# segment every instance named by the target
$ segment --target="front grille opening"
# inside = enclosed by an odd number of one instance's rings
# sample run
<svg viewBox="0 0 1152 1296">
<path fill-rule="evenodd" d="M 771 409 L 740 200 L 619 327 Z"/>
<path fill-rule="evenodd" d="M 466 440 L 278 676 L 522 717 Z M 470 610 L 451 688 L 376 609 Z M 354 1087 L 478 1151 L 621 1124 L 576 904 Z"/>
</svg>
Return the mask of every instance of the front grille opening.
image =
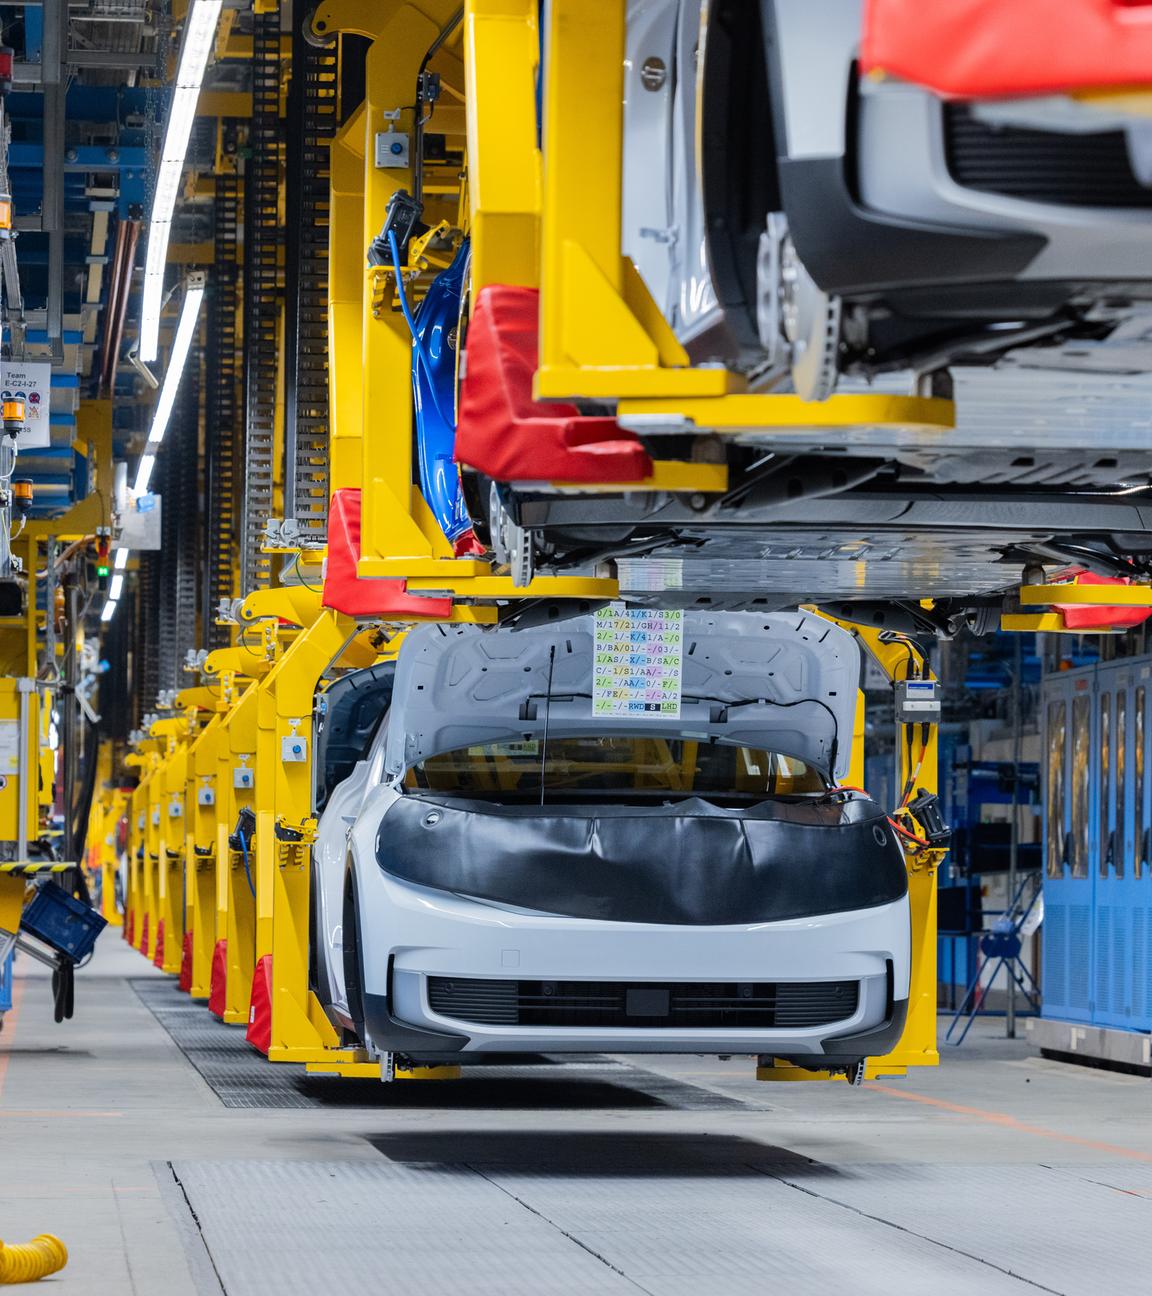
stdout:
<svg viewBox="0 0 1152 1296">
<path fill-rule="evenodd" d="M 1142 184 L 1133 171 L 1124 132 L 1114 131 L 1080 134 L 994 125 L 975 118 L 965 104 L 944 104 L 946 162 L 952 178 L 963 187 L 1024 200 L 1074 206 L 1130 208 L 1152 208 L 1152 189 Z"/>
<path fill-rule="evenodd" d="M 743 982 L 739 983 L 500 980 L 428 977 L 428 996 L 431 1009 L 442 1016 L 482 1025 L 568 1027 L 709 1028 L 796 1029 L 834 1024 L 853 1016 L 858 1006 L 859 983 L 854 980 L 794 983 Z"/>
</svg>

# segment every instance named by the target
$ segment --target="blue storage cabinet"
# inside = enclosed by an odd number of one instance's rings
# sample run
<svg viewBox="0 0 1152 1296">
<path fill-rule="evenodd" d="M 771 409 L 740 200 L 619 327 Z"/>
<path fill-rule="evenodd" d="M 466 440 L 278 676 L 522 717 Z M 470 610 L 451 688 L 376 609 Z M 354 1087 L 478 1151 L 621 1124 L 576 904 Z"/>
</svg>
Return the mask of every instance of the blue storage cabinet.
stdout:
<svg viewBox="0 0 1152 1296">
<path fill-rule="evenodd" d="M 0 1021 L 3 1017 L 3 1014 L 11 1009 L 13 1005 L 13 976 L 14 950 L 9 950 L 6 956 L 0 960 Z"/>
<path fill-rule="evenodd" d="M 1152 659 L 1139 658 L 1082 668 L 1046 678 L 1042 693 L 1044 812 L 1043 1016 L 1141 1032 L 1152 1030 L 1152 812 L 1152 770 L 1149 743 L 1152 738 Z"/>
</svg>

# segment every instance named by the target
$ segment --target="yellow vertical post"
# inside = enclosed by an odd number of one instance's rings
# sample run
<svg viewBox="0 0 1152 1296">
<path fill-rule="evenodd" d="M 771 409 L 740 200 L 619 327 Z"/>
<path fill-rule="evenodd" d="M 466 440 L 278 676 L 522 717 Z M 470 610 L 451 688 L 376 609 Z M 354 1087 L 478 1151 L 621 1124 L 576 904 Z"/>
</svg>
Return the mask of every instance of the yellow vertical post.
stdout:
<svg viewBox="0 0 1152 1296">
<path fill-rule="evenodd" d="M 369 558 L 411 557 L 426 559 L 451 555 L 451 548 L 424 533 L 413 517 L 411 374 L 411 339 L 403 316 L 383 304 L 375 314 L 371 303 L 382 272 L 363 266 L 368 246 L 384 225 L 389 201 L 398 190 L 413 191 L 412 166 L 379 168 L 375 164 L 375 137 L 390 128 L 412 138 L 414 125 L 413 94 L 424 56 L 457 9 L 459 0 L 390 1 L 369 7 L 351 0 L 326 0 L 317 9 L 312 24 L 319 33 L 359 34 L 372 40 L 366 59 L 364 109 L 354 117 L 363 143 L 354 147 L 347 132 L 333 153 L 334 175 L 349 203 L 335 212 L 338 223 L 348 217 L 348 236 L 360 256 L 361 294 L 361 326 L 358 373 L 350 333 L 337 328 L 336 372 L 347 374 L 360 392 L 362 436 L 362 556 Z M 345 173 L 358 155 L 362 160 L 363 192 L 358 230 L 352 208 L 355 189 Z M 345 319 L 350 331 L 353 294 L 345 288 L 342 260 L 339 266 L 341 300 L 350 307 Z M 345 394 L 337 392 L 337 420 L 345 409 Z M 337 470 L 344 475 L 347 453 L 341 446 Z M 345 426 L 355 430 L 356 420 L 345 413 Z M 429 205 L 440 200 L 433 194 L 427 195 Z"/>
<path fill-rule="evenodd" d="M 120 786 L 112 790 L 109 799 L 100 842 L 102 913 L 111 926 L 123 926 L 124 917 L 117 903 L 116 889 L 120 868 L 119 836 L 121 824 L 127 812 L 128 791 Z"/>
<path fill-rule="evenodd" d="M 190 746 L 187 775 L 188 840 L 185 867 L 190 884 L 189 923 L 192 941 L 191 980 L 189 991 L 193 999 L 205 999 L 209 996 L 212 958 L 216 940 L 216 880 L 218 747 L 221 733 L 221 715 L 215 714 Z"/>
<path fill-rule="evenodd" d="M 256 756 L 257 742 L 257 682 L 246 684 L 225 721 L 226 738 L 221 740 L 218 785 L 226 797 L 217 828 L 217 937 L 226 940 L 225 957 L 226 970 L 223 1021 L 247 1024 L 255 959 L 255 901 L 253 887 L 255 860 L 245 862 L 242 851 L 230 849 L 229 836 L 234 832 L 241 808 L 253 809 L 258 779 Z M 250 783 L 245 771 L 251 771 Z"/>
<path fill-rule="evenodd" d="M 164 766 L 158 857 L 158 911 L 163 933 L 163 942 L 158 964 L 165 973 L 179 974 L 183 951 L 184 919 L 186 898 L 184 864 L 186 848 L 186 791 L 188 748 L 185 736 L 180 732 L 187 722 L 181 717 L 158 721 L 152 730 L 164 727 L 168 751 Z"/>
<path fill-rule="evenodd" d="M 331 148 L 331 175 L 329 275 L 329 405 L 330 413 L 329 474 L 331 490 L 359 488 L 363 479 L 362 347 L 364 278 L 363 217 L 365 178 L 365 142 L 364 109 L 361 105 L 335 136 Z"/>
<path fill-rule="evenodd" d="M 147 826 L 149 814 L 149 757 L 143 752 L 134 752 L 127 757 L 126 764 L 139 770 L 139 780 L 128 801 L 129 837 L 128 885 L 125 900 L 127 938 L 134 947 L 142 950 L 147 909 L 144 890 L 145 862 L 147 854 Z"/>
<path fill-rule="evenodd" d="M 932 850 L 906 853 L 912 942 L 909 1005 L 905 1028 L 897 1047 L 871 1070 L 872 1075 L 885 1069 L 939 1064 L 936 1035 L 937 1011 L 937 871 L 943 852 Z M 913 744 L 906 743 L 907 726 L 897 726 L 897 791 L 915 771 L 915 788 L 935 793 L 938 787 L 938 727 L 929 725 L 926 743 L 920 743 L 920 725 L 913 725 Z M 904 640 L 882 640 L 876 629 L 840 622 L 856 634 L 893 683 L 909 678 L 913 661 L 912 651 Z M 932 678 L 924 663 L 925 678 Z"/>
<path fill-rule="evenodd" d="M 148 782 L 148 798 L 145 845 L 143 890 L 146 926 L 144 930 L 141 951 L 149 960 L 154 957 L 157 947 L 158 925 L 161 919 L 159 884 L 160 843 L 161 837 L 160 830 L 163 800 L 164 760 L 159 755 Z"/>
<path fill-rule="evenodd" d="M 639 394 L 722 395 L 731 385 L 731 375 L 719 368 L 688 368 L 688 358 L 632 265 L 623 255 L 621 234 L 625 28 L 625 0 L 551 0 L 545 40 L 544 153 L 539 367 L 535 383 L 538 396 L 614 397 Z"/>
<path fill-rule="evenodd" d="M 276 1061 L 304 1061 L 339 1043 L 310 988 L 308 974 L 311 899 L 310 872 L 315 823 L 312 813 L 313 701 L 320 679 L 356 629 L 353 620 L 319 608 L 318 599 L 311 617 L 297 611 L 307 621 L 260 685 L 257 714 L 256 961 L 269 985 L 268 1057 Z"/>
<path fill-rule="evenodd" d="M 466 94 L 469 218 L 472 293 L 492 284 L 535 287 L 540 279 L 541 156 L 537 144 L 536 89 L 539 59 L 538 0 L 466 0 L 464 22 L 464 61 Z"/>
</svg>

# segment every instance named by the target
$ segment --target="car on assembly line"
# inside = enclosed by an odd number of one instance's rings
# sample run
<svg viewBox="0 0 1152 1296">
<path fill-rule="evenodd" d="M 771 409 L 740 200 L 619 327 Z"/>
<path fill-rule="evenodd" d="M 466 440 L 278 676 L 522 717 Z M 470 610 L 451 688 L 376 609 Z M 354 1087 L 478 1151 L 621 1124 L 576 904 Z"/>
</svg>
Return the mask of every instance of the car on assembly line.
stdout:
<svg viewBox="0 0 1152 1296">
<path fill-rule="evenodd" d="M 487 284 L 451 330 L 451 290 L 437 294 L 425 320 L 430 361 L 451 369 L 438 338 L 461 347 L 459 420 L 443 439 L 414 358 L 421 464 L 443 465 L 449 442 L 462 470 L 422 476 L 428 498 L 462 487 L 437 514 L 448 540 L 476 545 L 523 588 L 533 575 L 612 576 L 629 604 L 773 611 L 810 603 L 904 633 L 985 633 L 1014 611 L 1018 585 L 1056 580 L 1071 567 L 1105 578 L 1143 580 L 1152 572 L 1152 126 L 1136 105 L 1078 93 L 961 98 L 865 64 L 867 0 L 629 0 L 624 64 L 621 245 L 694 364 L 737 369 L 752 393 L 952 397 L 951 427 L 875 417 L 863 403 L 846 425 L 816 415 L 791 426 L 711 424 L 717 403 L 660 401 L 650 408 L 532 400 L 537 302 L 526 290 Z M 725 464 L 726 490 L 604 489 L 644 475 L 628 457 Z M 592 495 L 570 489 L 591 462 L 632 462 Z M 940 24 L 956 23 L 959 6 L 941 6 Z"/>
<path fill-rule="evenodd" d="M 411 630 L 399 652 L 389 706 L 344 781 L 328 794 L 316 843 L 315 985 L 333 1023 L 374 1052 L 433 1064 L 515 1053 L 641 1052 L 750 1053 L 784 1058 L 811 1068 L 858 1072 L 863 1058 L 889 1053 L 902 1032 L 910 987 L 910 919 L 904 854 L 885 812 L 864 794 L 838 788 L 850 761 L 861 662 L 854 636 L 814 614 L 684 613 L 680 715 L 593 716 L 593 616 L 517 630 L 425 625 Z"/>
<path fill-rule="evenodd" d="M 864 0 L 633 0 L 629 7 L 625 83 L 624 248 L 697 363 L 723 361 L 765 388 L 785 383 L 807 399 L 824 399 L 844 374 L 867 377 L 898 370 L 929 384 L 954 364 L 986 364 L 1006 355 L 1074 371 L 1104 365 L 1115 334 L 1118 372 L 1130 371 L 1133 335 L 1147 337 L 1152 311 L 1152 128 L 1137 114 L 1067 96 L 979 99 L 947 97 L 921 84 L 861 71 Z"/>
</svg>

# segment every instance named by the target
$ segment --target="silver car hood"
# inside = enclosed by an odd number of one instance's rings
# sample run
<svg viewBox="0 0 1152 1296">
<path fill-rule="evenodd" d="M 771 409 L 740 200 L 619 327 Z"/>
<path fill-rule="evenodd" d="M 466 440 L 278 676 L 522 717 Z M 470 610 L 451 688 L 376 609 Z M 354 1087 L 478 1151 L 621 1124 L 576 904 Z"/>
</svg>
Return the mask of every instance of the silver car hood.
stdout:
<svg viewBox="0 0 1152 1296">
<path fill-rule="evenodd" d="M 550 737 L 602 734 L 711 738 L 791 755 L 840 780 L 847 774 L 860 673 L 860 652 L 853 635 L 810 613 L 710 613 L 684 612 L 682 705 L 680 717 L 593 718 L 593 617 L 582 616 L 541 628 L 484 631 L 472 626 L 419 626 L 410 631 L 400 651 L 386 740 L 385 769 L 394 778 L 425 757 L 490 741 L 535 741 L 543 736 L 546 710 Z"/>
</svg>

